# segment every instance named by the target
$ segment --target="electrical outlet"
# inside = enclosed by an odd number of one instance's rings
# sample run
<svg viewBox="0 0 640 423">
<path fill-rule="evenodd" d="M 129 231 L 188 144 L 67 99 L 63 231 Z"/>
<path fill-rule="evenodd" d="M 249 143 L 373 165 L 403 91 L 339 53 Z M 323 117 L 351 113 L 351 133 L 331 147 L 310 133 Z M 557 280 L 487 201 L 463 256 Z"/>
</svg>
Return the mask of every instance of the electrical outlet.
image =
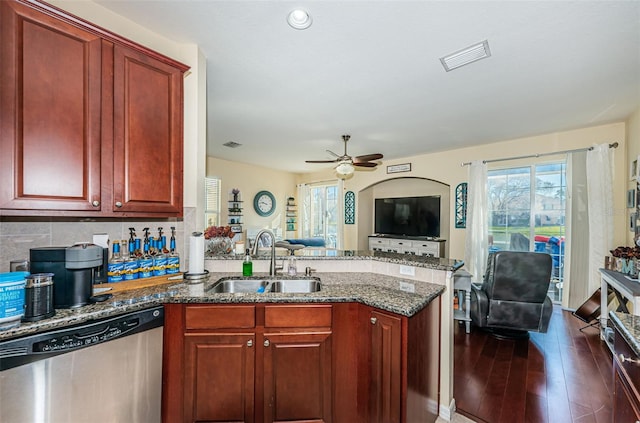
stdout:
<svg viewBox="0 0 640 423">
<path fill-rule="evenodd" d="M 415 276 L 415 268 L 412 266 L 400 265 L 399 272 L 402 275 L 411 276 Z"/>
<path fill-rule="evenodd" d="M 407 282 L 400 282 L 400 290 L 403 291 L 413 293 L 415 292 L 415 284 Z"/>
</svg>

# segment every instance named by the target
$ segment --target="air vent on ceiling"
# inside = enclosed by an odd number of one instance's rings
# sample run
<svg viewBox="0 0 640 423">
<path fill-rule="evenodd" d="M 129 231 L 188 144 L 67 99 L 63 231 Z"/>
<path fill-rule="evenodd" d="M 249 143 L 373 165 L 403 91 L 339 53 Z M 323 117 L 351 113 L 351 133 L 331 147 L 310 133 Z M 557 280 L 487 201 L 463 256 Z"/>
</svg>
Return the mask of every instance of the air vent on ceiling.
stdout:
<svg viewBox="0 0 640 423">
<path fill-rule="evenodd" d="M 439 59 L 447 72 L 460 67 L 474 62 L 492 56 L 488 45 L 488 41 L 485 40 L 477 44 L 470 46 Z"/>
<path fill-rule="evenodd" d="M 224 143 L 223 146 L 231 148 L 236 148 L 242 145 L 243 144 L 241 144 L 231 141 Z"/>
</svg>

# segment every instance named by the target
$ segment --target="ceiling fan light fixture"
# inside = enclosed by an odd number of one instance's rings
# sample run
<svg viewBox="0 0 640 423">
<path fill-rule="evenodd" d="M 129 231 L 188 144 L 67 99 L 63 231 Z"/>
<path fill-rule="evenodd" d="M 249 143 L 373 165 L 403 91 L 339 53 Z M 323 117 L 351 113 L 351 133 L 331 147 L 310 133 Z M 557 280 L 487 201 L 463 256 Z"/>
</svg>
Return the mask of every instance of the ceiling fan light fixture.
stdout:
<svg viewBox="0 0 640 423">
<path fill-rule="evenodd" d="M 338 174 L 338 175 L 342 175 L 347 176 L 353 173 L 354 171 L 354 167 L 351 163 L 347 162 L 341 162 L 335 169 Z"/>
<path fill-rule="evenodd" d="M 312 23 L 312 19 L 308 12 L 302 9 L 294 9 L 289 13 L 287 17 L 287 21 L 290 26 L 295 29 L 302 30 L 306 29 L 310 27 Z"/>
</svg>

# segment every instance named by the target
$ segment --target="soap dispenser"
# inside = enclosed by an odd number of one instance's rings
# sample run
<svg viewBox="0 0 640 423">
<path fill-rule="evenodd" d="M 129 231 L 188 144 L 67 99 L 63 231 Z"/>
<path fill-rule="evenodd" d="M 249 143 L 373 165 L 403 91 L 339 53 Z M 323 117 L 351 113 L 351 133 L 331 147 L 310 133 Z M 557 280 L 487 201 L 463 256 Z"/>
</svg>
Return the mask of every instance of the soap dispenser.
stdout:
<svg viewBox="0 0 640 423">
<path fill-rule="evenodd" d="M 287 271 L 288 275 L 293 276 L 297 275 L 297 260 L 294 254 L 294 250 L 291 250 L 291 253 L 287 260 L 288 266 Z"/>
<path fill-rule="evenodd" d="M 249 249 L 246 249 L 245 255 L 242 266 L 242 270 L 243 276 L 252 276 L 252 261 Z"/>
</svg>

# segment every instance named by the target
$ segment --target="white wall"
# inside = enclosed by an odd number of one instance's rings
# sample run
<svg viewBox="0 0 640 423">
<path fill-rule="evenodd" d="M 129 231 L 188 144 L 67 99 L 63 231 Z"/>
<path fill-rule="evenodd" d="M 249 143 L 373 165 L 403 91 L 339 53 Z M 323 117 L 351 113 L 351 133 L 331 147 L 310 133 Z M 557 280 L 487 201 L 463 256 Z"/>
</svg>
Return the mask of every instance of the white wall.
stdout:
<svg viewBox="0 0 640 423">
<path fill-rule="evenodd" d="M 631 115 L 627 121 L 627 168 L 630 175 L 630 162 L 639 158 L 640 154 L 640 107 Z M 626 245 L 630 246 L 634 245 L 634 233 L 631 231 L 627 231 L 627 241 Z M 637 182 L 628 178 L 627 189 L 636 189 Z M 630 216 L 628 215 L 637 209 L 628 208 L 626 217 L 628 223 Z"/>
<path fill-rule="evenodd" d="M 405 176 L 431 179 L 449 185 L 453 191 L 459 183 L 468 181 L 468 168 L 461 166 L 461 163 L 476 160 L 486 160 L 531 154 L 552 152 L 580 148 L 586 148 L 596 144 L 617 142 L 621 145 L 614 151 L 615 171 L 613 191 L 614 197 L 614 242 L 618 245 L 622 245 L 626 242 L 627 232 L 626 194 L 627 187 L 626 128 L 625 122 L 617 123 L 492 143 L 479 146 L 383 161 L 383 165 L 372 172 L 356 172 L 353 177 L 345 180 L 345 190 L 351 190 L 358 196 L 361 191 L 375 184 L 393 177 Z M 442 234 L 442 238 L 446 238 L 449 246 L 449 258 L 464 259 L 465 229 L 455 229 L 454 212 L 450 212 L 450 235 Z M 356 225 L 345 225 L 345 249 L 355 249 L 361 234 L 358 233 L 360 225 L 356 221 Z M 310 183 L 314 181 L 335 178 L 333 174 L 329 171 L 301 175 L 298 182 Z M 411 162 L 411 172 L 387 175 L 386 166 Z M 455 210 L 454 203 L 455 199 L 452 191 L 450 198 L 450 210 Z M 499 165 L 505 166 L 505 161 Z"/>
<path fill-rule="evenodd" d="M 245 234 L 247 229 L 273 228 L 282 228 L 284 238 L 286 201 L 287 197 L 297 197 L 296 180 L 296 174 L 252 165 L 224 160 L 211 157 L 207 157 L 207 168 L 206 173 L 207 177 L 215 177 L 221 179 L 222 204 L 221 209 L 221 224 L 227 225 L 228 213 L 226 208 L 228 196 L 232 189 L 236 188 L 240 190 L 243 207 L 243 217 Z M 267 217 L 261 217 L 254 211 L 253 204 L 254 195 L 263 190 L 271 191 L 276 200 L 276 208 L 274 213 Z"/>
</svg>

